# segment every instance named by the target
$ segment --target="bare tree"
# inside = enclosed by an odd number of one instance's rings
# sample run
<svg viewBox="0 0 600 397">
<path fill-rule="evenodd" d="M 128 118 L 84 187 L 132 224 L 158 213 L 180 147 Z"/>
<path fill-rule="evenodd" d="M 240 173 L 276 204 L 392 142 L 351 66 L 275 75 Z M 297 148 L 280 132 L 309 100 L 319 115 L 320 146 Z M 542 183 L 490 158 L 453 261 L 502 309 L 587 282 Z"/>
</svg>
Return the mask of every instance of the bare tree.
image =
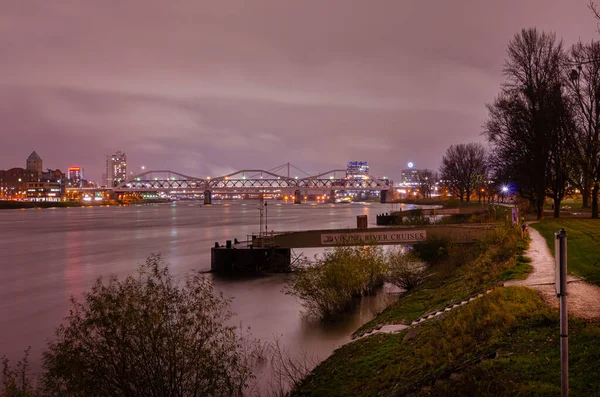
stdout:
<svg viewBox="0 0 600 397">
<path fill-rule="evenodd" d="M 573 46 L 570 52 L 570 61 L 574 68 L 566 71 L 565 81 L 569 98 L 573 104 L 573 109 L 576 139 L 572 143 L 572 148 L 575 170 L 571 182 L 581 191 L 584 208 L 589 207 L 589 198 L 592 197 L 592 218 L 598 218 L 598 195 L 600 188 L 600 42 L 593 41 L 589 44 L 579 43 Z"/>
<path fill-rule="evenodd" d="M 485 150 L 482 144 L 475 143 L 453 145 L 448 148 L 442 159 L 440 170 L 441 178 L 448 189 L 453 194 L 459 197 L 460 201 L 470 202 L 471 196 L 486 177 L 486 171 Z"/>
<path fill-rule="evenodd" d="M 484 133 L 493 145 L 493 167 L 496 174 L 502 175 L 516 185 L 520 194 L 531 202 L 535 208 L 538 220 L 543 218 L 543 205 L 547 194 L 555 200 L 555 216 L 558 215 L 558 208 L 564 195 L 569 170 L 568 163 L 568 141 L 571 126 L 569 110 L 562 91 L 561 66 L 565 59 L 561 42 L 556 43 L 555 34 L 548 34 L 532 29 L 526 29 L 515 35 L 508 45 L 508 57 L 504 69 L 504 74 L 507 79 L 498 98 L 488 107 L 489 115 L 484 127 Z"/>
<path fill-rule="evenodd" d="M 433 170 L 427 169 L 418 170 L 415 176 L 415 180 L 418 184 L 420 192 L 424 198 L 431 198 L 434 188 L 438 180 L 438 175 Z"/>
</svg>

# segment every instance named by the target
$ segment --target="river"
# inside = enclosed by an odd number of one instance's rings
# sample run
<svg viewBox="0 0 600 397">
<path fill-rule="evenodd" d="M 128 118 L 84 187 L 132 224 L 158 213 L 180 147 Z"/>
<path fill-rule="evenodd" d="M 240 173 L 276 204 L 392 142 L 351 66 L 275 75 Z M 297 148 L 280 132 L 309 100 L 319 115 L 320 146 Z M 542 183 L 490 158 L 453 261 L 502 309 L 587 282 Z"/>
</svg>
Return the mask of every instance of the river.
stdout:
<svg viewBox="0 0 600 397">
<path fill-rule="evenodd" d="M 68 313 L 70 296 L 78 297 L 90 288 L 97 278 L 114 274 L 120 277 L 132 274 L 150 253 L 161 253 L 176 277 L 193 270 L 210 270 L 210 249 L 216 241 L 224 244 L 227 239 L 244 239 L 259 228 L 258 201 L 239 200 L 204 206 L 196 202 L 179 201 L 175 203 L 155 205 L 8 210 L 0 211 L 0 356 L 6 355 L 16 362 L 27 347 L 31 346 L 30 361 L 34 372 L 39 371 L 41 352 L 57 327 Z M 235 321 L 251 328 L 252 336 L 266 342 L 278 338 L 291 355 L 309 354 L 323 360 L 335 349 L 350 340 L 350 334 L 359 326 L 372 318 L 386 303 L 386 293 L 364 299 L 355 312 L 340 323 L 326 324 L 304 318 L 300 304 L 295 298 L 282 293 L 288 274 L 243 280 L 226 280 L 214 278 L 216 290 L 231 298 Z M 368 215 L 369 227 L 375 227 L 375 214 L 391 211 L 390 204 L 366 203 L 338 204 L 288 204 L 274 201 L 268 203 L 268 230 L 283 231 L 356 227 L 356 215 Z M 294 250 L 312 257 L 319 249 Z M 269 374 L 263 374 L 258 377 L 264 381 Z"/>
</svg>

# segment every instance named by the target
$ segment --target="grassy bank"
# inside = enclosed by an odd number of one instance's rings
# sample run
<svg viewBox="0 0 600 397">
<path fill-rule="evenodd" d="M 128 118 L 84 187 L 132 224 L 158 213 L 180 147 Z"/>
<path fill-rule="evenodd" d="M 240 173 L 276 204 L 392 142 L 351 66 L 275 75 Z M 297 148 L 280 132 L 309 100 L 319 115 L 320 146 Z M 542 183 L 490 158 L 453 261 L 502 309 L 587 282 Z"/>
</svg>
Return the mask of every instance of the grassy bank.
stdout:
<svg viewBox="0 0 600 397">
<path fill-rule="evenodd" d="M 542 389 L 552 393 L 559 391 L 558 324 L 556 316 L 533 290 L 522 288 L 499 288 L 506 279 L 524 279 L 530 269 L 529 260 L 522 255 L 528 244 L 514 228 L 499 228 L 495 233 L 473 245 L 457 245 L 439 241 L 415 247 L 420 256 L 432 264 L 430 276 L 418 287 L 405 295 L 356 332 L 360 334 L 384 324 L 408 324 L 418 318 L 460 302 L 490 289 L 494 291 L 464 306 L 460 306 L 433 319 L 411 327 L 402 333 L 367 336 L 340 348 L 328 359 L 319 365 L 294 393 L 298 396 L 361 396 L 418 394 L 459 395 L 504 395 L 522 392 L 528 395 Z M 600 335 L 600 328 L 577 321 L 575 328 L 585 331 L 581 335 L 582 340 L 591 340 Z M 581 374 L 576 387 L 583 391 L 594 371 Z M 591 363 L 597 356 L 588 357 L 586 349 L 580 349 L 575 353 Z M 497 378 L 496 373 L 504 373 L 502 378 Z M 543 370 L 537 369 L 543 363 Z"/>
<path fill-rule="evenodd" d="M 358 329 L 356 333 L 374 328 L 380 324 L 407 324 L 425 314 L 444 308 L 492 288 L 509 279 L 524 279 L 530 267 L 530 260 L 522 255 L 527 246 L 527 241 L 521 239 L 515 229 L 499 229 L 496 233 L 474 245 L 447 245 L 443 243 L 417 247 L 420 256 L 432 264 L 430 276 L 419 287 L 400 298 L 397 302 L 386 309 L 375 318 Z"/>
<path fill-rule="evenodd" d="M 442 315 L 440 319 L 427 322 L 397 334 L 371 336 L 342 347 L 315 369 L 293 395 L 300 396 L 364 396 L 387 395 L 449 395 L 453 396 L 492 395 L 532 395 L 547 394 L 558 395 L 560 391 L 560 367 L 558 317 L 544 303 L 534 290 L 520 287 L 501 288 L 469 304 Z M 570 323 L 570 382 L 572 395 L 597 395 L 600 391 L 596 368 L 600 355 L 600 327 L 573 318 Z"/>
<path fill-rule="evenodd" d="M 589 282 L 600 286 L 600 220 L 594 219 L 572 219 L 546 219 L 539 223 L 535 223 L 530 226 L 539 231 L 546 240 L 551 251 L 554 255 L 554 233 L 563 228 L 567 231 L 568 237 L 568 247 L 567 251 L 568 261 L 568 272 L 583 278 Z"/>
</svg>

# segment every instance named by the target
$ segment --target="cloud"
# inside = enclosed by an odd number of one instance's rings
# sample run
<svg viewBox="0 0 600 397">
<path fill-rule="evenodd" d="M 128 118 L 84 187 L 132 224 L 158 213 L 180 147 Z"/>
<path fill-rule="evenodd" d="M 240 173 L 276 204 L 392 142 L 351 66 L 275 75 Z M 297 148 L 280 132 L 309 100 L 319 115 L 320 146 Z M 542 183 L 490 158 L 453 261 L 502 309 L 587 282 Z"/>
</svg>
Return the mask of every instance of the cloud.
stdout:
<svg viewBox="0 0 600 397">
<path fill-rule="evenodd" d="M 272 0 L 206 2 L 186 0 L 145 0 L 89 2 L 66 0 L 23 0 L 4 4 L 0 19 L 0 88 L 0 120 L 2 138 L 0 168 L 22 165 L 32 149 L 43 155 L 45 166 L 64 168 L 75 163 L 85 167 L 87 175 L 99 180 L 106 154 L 119 150 L 127 152 L 130 165 L 170 169 L 193 175 L 216 175 L 242 168 L 269 168 L 289 161 L 310 172 L 343 167 L 348 160 L 369 160 L 374 172 L 398 178 L 401 167 L 410 159 L 420 166 L 437 168 L 441 154 L 452 143 L 481 140 L 480 131 L 486 116 L 485 103 L 491 101 L 499 90 L 506 43 L 520 28 L 532 26 L 555 31 L 569 43 L 597 38 L 596 25 L 584 3 L 560 0 L 549 6 L 543 0 L 490 2 L 467 0 L 444 2 L 377 0 L 372 1 L 346 0 L 287 2 Z"/>
</svg>

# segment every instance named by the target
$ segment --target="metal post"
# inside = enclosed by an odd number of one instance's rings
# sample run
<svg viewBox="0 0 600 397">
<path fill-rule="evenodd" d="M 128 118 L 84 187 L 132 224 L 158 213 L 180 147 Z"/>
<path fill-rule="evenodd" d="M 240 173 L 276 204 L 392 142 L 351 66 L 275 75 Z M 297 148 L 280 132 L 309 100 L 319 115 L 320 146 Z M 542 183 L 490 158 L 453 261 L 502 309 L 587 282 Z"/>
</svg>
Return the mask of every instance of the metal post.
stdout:
<svg viewBox="0 0 600 397">
<path fill-rule="evenodd" d="M 268 211 L 267 202 L 264 203 L 265 213 L 265 236 L 269 235 L 268 234 Z"/>
<path fill-rule="evenodd" d="M 262 236 L 263 215 L 263 197 L 262 193 L 260 193 L 259 198 L 259 208 L 258 206 L 260 219 L 259 224 L 259 238 L 263 237 Z M 261 242 L 262 244 L 262 239 Z"/>
<path fill-rule="evenodd" d="M 561 229 L 558 234 L 560 254 L 560 323 L 561 358 L 561 396 L 566 397 L 568 396 L 569 389 L 568 366 L 568 322 L 567 299 L 567 234 L 565 230 Z"/>
</svg>

